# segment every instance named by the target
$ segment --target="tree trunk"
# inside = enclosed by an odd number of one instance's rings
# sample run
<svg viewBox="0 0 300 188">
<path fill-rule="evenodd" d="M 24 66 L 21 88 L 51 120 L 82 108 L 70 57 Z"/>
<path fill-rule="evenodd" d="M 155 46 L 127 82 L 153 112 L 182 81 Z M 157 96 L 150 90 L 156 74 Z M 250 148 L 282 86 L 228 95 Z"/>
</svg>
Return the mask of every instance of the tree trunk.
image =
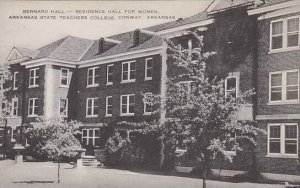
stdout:
<svg viewBox="0 0 300 188">
<path fill-rule="evenodd" d="M 206 184 L 207 172 L 207 168 L 205 164 L 204 165 L 203 178 L 203 184 L 202 188 L 206 188 Z"/>
<path fill-rule="evenodd" d="M 3 150 L 4 155 L 4 159 L 8 158 L 7 157 L 7 145 L 8 147 L 7 138 L 7 118 L 5 118 L 4 121 L 4 141 L 3 148 L 4 152 Z"/>
<path fill-rule="evenodd" d="M 57 171 L 58 173 L 57 176 L 58 174 L 57 179 L 58 177 L 57 183 L 60 183 L 60 161 L 58 161 L 58 171 Z"/>
</svg>

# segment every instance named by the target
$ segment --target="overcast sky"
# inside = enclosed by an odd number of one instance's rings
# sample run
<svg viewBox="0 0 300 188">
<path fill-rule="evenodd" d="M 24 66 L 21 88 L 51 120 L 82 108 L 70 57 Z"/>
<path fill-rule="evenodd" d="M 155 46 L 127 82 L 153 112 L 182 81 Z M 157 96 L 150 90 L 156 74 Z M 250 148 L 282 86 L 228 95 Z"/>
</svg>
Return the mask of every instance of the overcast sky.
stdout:
<svg viewBox="0 0 300 188">
<path fill-rule="evenodd" d="M 176 19 L 193 15 L 205 9 L 210 2 L 209 0 L 175 1 L 100 1 L 47 1 L 0 1 L 0 62 L 4 62 L 10 51 L 14 46 L 36 49 L 69 35 L 90 39 L 96 39 L 107 36 L 153 25 L 166 22 L 172 20 L 162 19 L 145 19 L 148 14 L 143 16 L 142 20 L 135 20 L 117 19 L 113 21 L 95 20 L 63 20 L 59 19 L 53 20 L 42 20 L 10 19 L 9 16 L 13 16 L 30 15 L 34 16 L 49 15 L 54 15 L 58 16 L 63 15 L 69 16 L 74 15 L 75 10 L 103 10 L 107 12 L 110 10 L 121 10 L 123 13 L 114 16 L 125 16 L 129 14 L 124 14 L 125 10 L 155 10 L 160 13 L 152 15 L 169 16 L 175 16 Z M 28 11 L 35 10 L 48 10 L 47 14 L 22 13 L 24 10 Z M 50 10 L 63 10 L 65 14 L 49 14 Z M 87 14 L 88 17 L 93 15 L 104 16 L 103 14 Z M 73 11 L 67 14 L 66 11 Z M 130 14 L 137 16 L 139 14 Z M 113 15 L 105 13 L 105 15 Z"/>
</svg>

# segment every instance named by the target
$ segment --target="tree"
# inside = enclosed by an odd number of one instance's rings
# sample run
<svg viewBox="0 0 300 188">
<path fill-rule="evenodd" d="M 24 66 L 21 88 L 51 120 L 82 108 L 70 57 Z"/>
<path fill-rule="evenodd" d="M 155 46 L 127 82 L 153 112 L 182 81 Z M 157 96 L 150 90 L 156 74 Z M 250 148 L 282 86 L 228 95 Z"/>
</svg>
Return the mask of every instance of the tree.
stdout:
<svg viewBox="0 0 300 188">
<path fill-rule="evenodd" d="M 256 146 L 255 135 L 265 131 L 256 127 L 255 121 L 239 121 L 236 115 L 239 110 L 246 104 L 254 93 L 253 90 L 238 93 L 225 91 L 224 83 L 224 79 L 211 75 L 207 68 L 208 59 L 216 53 L 210 52 L 202 53 L 203 41 L 203 37 L 194 32 L 190 32 L 191 36 L 195 41 L 198 47 L 191 49 L 183 49 L 169 41 L 169 58 L 174 66 L 180 69 L 181 73 L 169 78 L 168 83 L 166 103 L 166 109 L 170 117 L 166 123 L 174 125 L 179 134 L 185 141 L 190 149 L 193 153 L 194 157 L 202 168 L 203 172 L 203 188 L 206 188 L 206 183 L 207 173 L 213 160 L 219 155 L 232 162 L 232 156 L 226 151 L 231 150 L 233 151 L 242 150 L 240 143 L 246 141 Z"/>
<path fill-rule="evenodd" d="M 28 132 L 29 138 L 29 143 L 32 150 L 36 154 L 47 158 L 57 162 L 58 166 L 58 183 L 60 183 L 60 162 L 64 160 L 74 158 L 78 155 L 77 151 L 81 149 L 81 145 L 78 139 L 74 136 L 75 130 L 79 128 L 80 123 L 76 121 L 72 121 L 68 122 L 60 118 L 56 118 L 44 119 L 40 118 L 37 122 L 32 123 L 33 129 Z"/>
<path fill-rule="evenodd" d="M 168 77 L 166 98 L 162 99 L 157 96 L 148 99 L 144 97 L 145 102 L 151 104 L 160 103 L 160 108 L 155 112 L 159 112 L 166 109 L 167 117 L 165 124 L 161 126 L 158 121 L 146 122 L 121 122 L 132 126 L 137 131 L 145 132 L 156 131 L 161 135 L 161 139 L 173 144 L 170 152 L 174 152 L 179 140 L 183 140 L 186 143 L 188 151 L 192 151 L 192 155 L 203 171 L 203 188 L 206 187 L 207 174 L 211 167 L 211 163 L 215 160 L 218 155 L 232 162 L 232 157 L 227 150 L 238 151 L 242 151 L 242 147 L 241 142 L 247 142 L 256 146 L 255 136 L 261 133 L 265 133 L 265 131 L 256 127 L 255 121 L 242 121 L 238 120 L 236 114 L 251 98 L 254 94 L 253 90 L 238 93 L 232 92 L 225 93 L 224 78 L 212 75 L 207 67 L 211 57 L 217 54 L 213 52 L 203 52 L 203 37 L 194 32 L 190 32 L 190 36 L 194 40 L 196 47 L 192 49 L 185 49 L 169 40 L 166 41 L 168 45 L 168 69 L 176 69 L 176 74 Z M 164 143 L 161 148 L 165 149 Z"/>
<path fill-rule="evenodd" d="M 0 100 L 1 104 L 0 115 L 0 121 L 4 123 L 5 128 L 4 129 L 4 139 L 3 143 L 4 153 L 4 157 L 6 157 L 7 145 L 7 116 L 8 118 L 11 114 L 11 102 L 8 101 L 6 94 L 10 89 L 11 88 L 7 87 L 7 83 L 10 79 L 11 81 L 11 73 L 9 67 L 10 66 L 6 63 L 2 63 L 4 64 L 0 64 Z"/>
</svg>

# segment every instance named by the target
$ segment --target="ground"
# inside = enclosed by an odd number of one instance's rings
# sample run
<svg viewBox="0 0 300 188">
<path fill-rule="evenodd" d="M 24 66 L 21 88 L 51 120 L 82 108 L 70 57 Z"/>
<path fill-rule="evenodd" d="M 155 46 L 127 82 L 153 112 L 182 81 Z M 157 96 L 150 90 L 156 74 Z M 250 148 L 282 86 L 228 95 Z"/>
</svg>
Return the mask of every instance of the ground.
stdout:
<svg viewBox="0 0 300 188">
<path fill-rule="evenodd" d="M 202 180 L 197 178 L 181 177 L 166 175 L 159 175 L 151 173 L 140 173 L 123 170 L 89 167 L 74 168 L 69 164 L 62 164 L 61 173 L 61 183 L 57 184 L 57 164 L 49 162 L 25 162 L 21 164 L 15 164 L 14 161 L 8 160 L 0 161 L 0 188 L 58 188 L 67 188 L 65 187 L 80 188 L 84 187 L 91 188 L 184 188 L 182 187 L 191 188 L 202 188 Z M 217 181 L 208 181 L 208 184 L 207 188 L 241 188 L 239 187 L 248 188 L 283 188 L 284 185 L 244 183 L 232 183 Z"/>
</svg>

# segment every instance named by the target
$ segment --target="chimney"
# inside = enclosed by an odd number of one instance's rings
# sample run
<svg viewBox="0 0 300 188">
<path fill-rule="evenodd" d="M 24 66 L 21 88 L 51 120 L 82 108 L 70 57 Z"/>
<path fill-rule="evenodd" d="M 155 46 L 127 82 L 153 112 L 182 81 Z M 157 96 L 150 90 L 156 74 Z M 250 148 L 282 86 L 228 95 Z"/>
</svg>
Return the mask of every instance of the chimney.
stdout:
<svg viewBox="0 0 300 188">
<path fill-rule="evenodd" d="M 98 54 L 104 53 L 103 52 L 104 50 L 104 46 L 105 40 L 103 37 L 99 39 L 98 42 Z"/>
<path fill-rule="evenodd" d="M 133 36 L 133 46 L 138 46 L 140 43 L 140 30 L 138 29 L 134 31 Z"/>
</svg>

